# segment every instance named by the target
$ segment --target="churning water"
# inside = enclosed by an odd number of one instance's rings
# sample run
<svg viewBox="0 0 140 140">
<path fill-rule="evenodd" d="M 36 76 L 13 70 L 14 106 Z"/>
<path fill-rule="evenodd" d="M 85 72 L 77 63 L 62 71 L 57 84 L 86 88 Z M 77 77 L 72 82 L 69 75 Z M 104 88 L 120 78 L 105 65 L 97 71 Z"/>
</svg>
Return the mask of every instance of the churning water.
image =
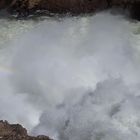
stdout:
<svg viewBox="0 0 140 140">
<path fill-rule="evenodd" d="M 30 20 L 24 21 L 25 20 L 16 21 L 12 20 L 0 19 L 0 119 L 5 119 L 13 123 L 20 123 L 27 127 L 32 135 L 44 134 L 50 136 L 56 140 L 139 140 L 140 138 L 140 23 L 130 21 L 124 17 L 107 13 L 100 13 L 93 16 L 74 17 L 70 17 L 58 19 L 49 19 L 37 21 Z"/>
</svg>

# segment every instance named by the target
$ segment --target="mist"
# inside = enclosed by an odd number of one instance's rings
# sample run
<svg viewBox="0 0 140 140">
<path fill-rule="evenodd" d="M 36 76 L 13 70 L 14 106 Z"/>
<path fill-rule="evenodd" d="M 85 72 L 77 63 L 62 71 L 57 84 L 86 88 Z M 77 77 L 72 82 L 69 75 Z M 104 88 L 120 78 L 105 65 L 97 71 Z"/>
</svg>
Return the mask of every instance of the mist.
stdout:
<svg viewBox="0 0 140 140">
<path fill-rule="evenodd" d="M 139 109 L 140 105 L 140 77 L 139 79 L 140 71 L 140 51 L 135 42 L 136 38 L 138 43 L 139 41 L 134 34 L 132 27 L 132 23 L 126 17 L 119 15 L 112 15 L 109 13 L 104 12 L 93 16 L 73 17 L 60 18 L 58 21 L 54 19 L 41 21 L 28 31 L 20 35 L 19 38 L 11 42 L 9 46 L 14 48 L 10 64 L 12 70 L 9 74 L 5 73 L 8 80 L 5 85 L 10 87 L 9 91 L 4 91 L 5 95 L 1 99 L 5 101 L 9 97 L 11 102 L 4 108 L 7 110 L 12 110 L 6 107 L 10 105 L 12 109 L 18 104 L 17 110 L 14 110 L 13 119 L 9 117 L 11 121 L 16 121 L 26 126 L 27 125 L 32 135 L 45 134 L 57 140 L 122 140 L 126 139 L 131 140 L 138 140 L 140 137 L 140 113 Z M 6 113 L 4 113 L 4 117 L 10 115 Z M 0 109 L 0 114 L 4 109 Z M 3 101 L 0 105 L 4 106 Z"/>
</svg>

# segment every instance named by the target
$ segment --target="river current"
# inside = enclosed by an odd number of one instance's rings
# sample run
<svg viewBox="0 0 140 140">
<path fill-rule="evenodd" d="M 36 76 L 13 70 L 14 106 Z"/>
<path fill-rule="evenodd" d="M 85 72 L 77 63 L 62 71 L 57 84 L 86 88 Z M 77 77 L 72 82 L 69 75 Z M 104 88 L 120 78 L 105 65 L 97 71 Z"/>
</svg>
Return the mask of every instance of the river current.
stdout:
<svg viewBox="0 0 140 140">
<path fill-rule="evenodd" d="M 91 16 L 51 18 L 43 18 L 36 20 L 32 19 L 26 20 L 20 20 L 0 19 L 0 119 L 7 120 L 11 123 L 19 123 L 26 127 L 31 135 L 35 135 L 42 134 L 47 135 L 57 140 L 132 140 L 140 140 L 140 22 L 131 20 L 125 16 L 119 15 L 113 15 L 108 12 L 103 12 Z"/>
</svg>

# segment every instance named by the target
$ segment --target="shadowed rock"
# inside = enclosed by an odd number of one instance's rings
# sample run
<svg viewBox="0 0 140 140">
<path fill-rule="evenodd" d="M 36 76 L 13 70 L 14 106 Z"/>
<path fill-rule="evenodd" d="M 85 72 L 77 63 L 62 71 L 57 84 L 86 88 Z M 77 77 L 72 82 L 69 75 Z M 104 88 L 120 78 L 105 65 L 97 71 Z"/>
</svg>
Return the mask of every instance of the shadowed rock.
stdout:
<svg viewBox="0 0 140 140">
<path fill-rule="evenodd" d="M 86 13 L 93 13 L 97 11 L 103 10 L 109 8 L 116 7 L 124 9 L 126 9 L 132 13 L 132 17 L 134 17 L 138 19 L 140 18 L 140 9 L 138 5 L 140 5 L 140 0 L 0 0 L 0 8 L 7 8 L 10 13 L 16 13 L 20 16 L 27 16 L 32 13 L 34 13 L 38 10 L 44 10 L 55 13 L 71 13 L 75 14 Z"/>
</svg>

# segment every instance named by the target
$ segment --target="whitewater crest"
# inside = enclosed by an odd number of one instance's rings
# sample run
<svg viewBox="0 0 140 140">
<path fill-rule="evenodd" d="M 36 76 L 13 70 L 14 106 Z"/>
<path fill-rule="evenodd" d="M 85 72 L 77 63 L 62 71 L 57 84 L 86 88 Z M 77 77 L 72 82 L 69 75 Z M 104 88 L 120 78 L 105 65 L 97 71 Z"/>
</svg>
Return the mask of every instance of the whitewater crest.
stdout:
<svg viewBox="0 0 140 140">
<path fill-rule="evenodd" d="M 31 107 L 27 110 L 33 111 L 33 114 L 25 114 L 23 109 L 23 118 L 26 120 L 31 120 L 31 116 L 37 115 L 32 120 L 33 124 L 30 133 L 34 135 L 43 134 L 48 135 L 56 140 L 122 140 L 126 139 L 131 140 L 139 140 L 140 136 L 140 113 L 139 109 L 140 105 L 140 91 L 139 87 L 140 81 L 139 77 L 140 73 L 139 49 L 137 45 L 133 43 L 137 35 L 132 33 L 130 22 L 122 16 L 115 16 L 108 13 L 100 13 L 93 16 L 73 17 L 65 18 L 57 20 L 53 19 L 42 21 L 29 31 L 22 35 L 9 46 L 15 49 L 10 67 L 11 67 L 12 71 L 9 77 L 11 82 L 9 83 L 13 91 L 13 94 L 16 93 L 16 98 L 22 98 L 21 107 L 25 104 L 24 108 Z M 18 112 L 16 116 L 18 122 Z"/>
</svg>

